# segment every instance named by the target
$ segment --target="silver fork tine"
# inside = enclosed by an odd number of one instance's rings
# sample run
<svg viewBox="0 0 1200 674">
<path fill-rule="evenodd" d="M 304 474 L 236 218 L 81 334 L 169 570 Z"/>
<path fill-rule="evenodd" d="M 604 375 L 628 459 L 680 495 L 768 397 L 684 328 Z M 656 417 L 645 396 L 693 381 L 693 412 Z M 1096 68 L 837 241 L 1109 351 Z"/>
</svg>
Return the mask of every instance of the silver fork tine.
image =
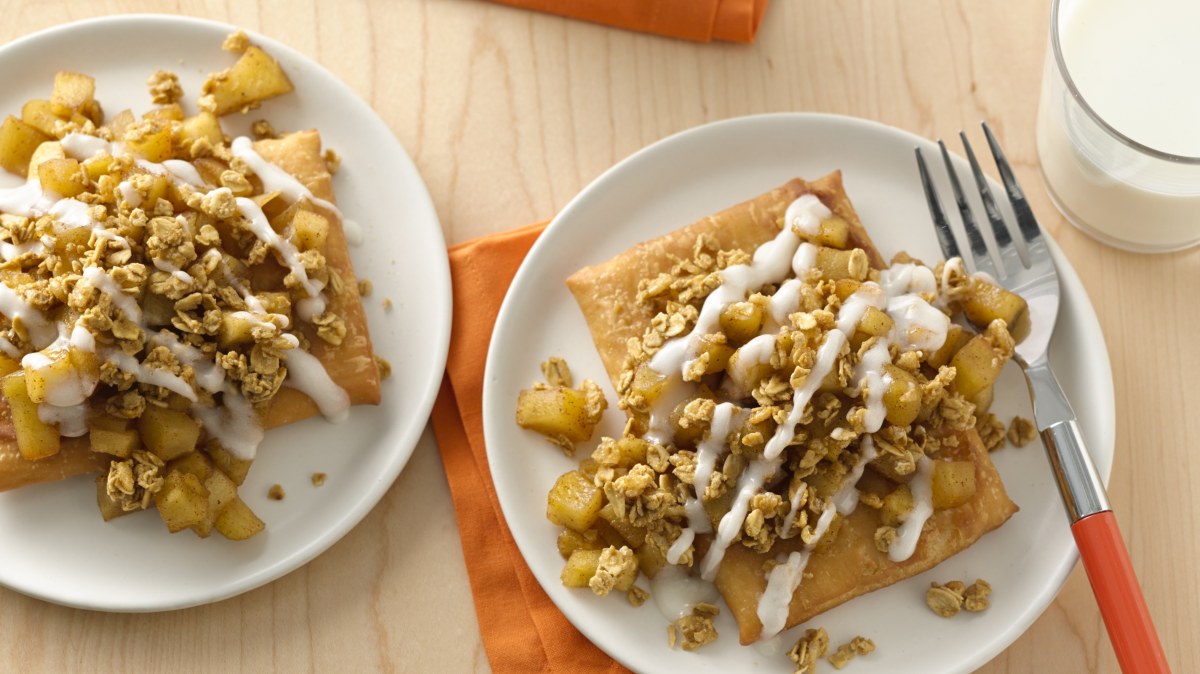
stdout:
<svg viewBox="0 0 1200 674">
<path fill-rule="evenodd" d="M 997 271 L 988 250 L 988 245 L 975 221 L 974 215 L 963 191 L 949 154 L 943 142 L 939 140 L 938 143 L 951 185 L 955 200 L 959 210 L 972 254 L 975 271 L 982 271 L 998 278 Z M 967 263 L 973 261 L 964 258 Z"/>
<path fill-rule="evenodd" d="M 916 148 L 915 151 L 920 175 L 928 205 L 941 249 L 945 258 L 962 257 L 957 240 L 949 222 L 942 208 L 940 199 L 928 171 L 927 166 L 920 148 Z"/>
<path fill-rule="evenodd" d="M 1003 267 L 1001 279 L 1027 266 L 1021 259 L 1020 253 L 1014 244 L 1010 231 L 999 210 L 980 166 L 965 134 L 960 131 L 960 138 L 965 150 L 984 208 L 986 215 L 991 227 Z"/>
<path fill-rule="evenodd" d="M 1019 230 L 1024 241 L 1030 264 L 1035 265 L 1048 257 L 1048 251 L 1041 230 L 1005 155 L 989 126 L 983 121 L 982 127 L 1012 206 Z"/>
</svg>

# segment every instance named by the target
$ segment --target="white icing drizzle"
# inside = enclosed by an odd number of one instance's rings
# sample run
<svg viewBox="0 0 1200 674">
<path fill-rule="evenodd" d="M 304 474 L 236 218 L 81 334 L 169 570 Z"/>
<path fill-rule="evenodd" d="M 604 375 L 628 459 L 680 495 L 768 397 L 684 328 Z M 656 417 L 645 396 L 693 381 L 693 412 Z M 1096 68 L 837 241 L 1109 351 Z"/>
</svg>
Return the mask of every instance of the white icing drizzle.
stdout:
<svg viewBox="0 0 1200 674">
<path fill-rule="evenodd" d="M 932 498 L 932 476 L 934 468 L 934 461 L 922 455 L 918 460 L 916 474 L 909 484 L 913 499 L 913 508 L 906 516 L 898 529 L 896 538 L 889 547 L 888 556 L 892 562 L 901 562 L 907 560 L 915 551 L 924 524 L 933 513 Z"/>
<path fill-rule="evenodd" d="M 262 210 L 253 200 L 243 197 L 236 197 L 236 204 L 239 211 L 249 222 L 249 228 L 258 239 L 277 252 L 285 265 L 294 276 L 310 298 L 318 297 L 322 290 L 322 284 L 308 277 L 308 273 L 300 259 L 299 250 L 289 241 L 274 231 Z M 229 188 L 220 188 L 214 191 L 225 190 Z"/>
<path fill-rule="evenodd" d="M 45 249 L 44 244 L 40 241 L 27 241 L 19 244 L 15 244 L 8 242 L 0 242 L 0 258 L 7 262 L 29 253 L 36 253 L 41 254 Z"/>
<path fill-rule="evenodd" d="M 946 340 L 950 324 L 949 317 L 919 296 L 910 294 L 888 298 L 888 314 L 893 318 L 894 323 L 890 337 L 891 341 L 899 346 L 902 351 L 920 350 L 930 353 L 940 348 Z"/>
<path fill-rule="evenodd" d="M 724 402 L 716 405 L 707 436 L 697 445 L 696 460 L 693 482 L 696 493 L 701 496 L 709 485 L 716 463 L 728 449 L 727 438 L 735 423 L 740 422 L 743 410 L 732 403 Z"/>
<path fill-rule="evenodd" d="M 72 198 L 60 199 L 48 209 L 47 214 L 51 216 L 58 222 L 70 228 L 87 227 L 92 227 L 96 224 L 92 219 L 90 215 L 91 206 Z"/>
<path fill-rule="evenodd" d="M 825 378 L 831 371 L 841 350 L 846 343 L 846 335 L 840 331 L 835 329 L 828 332 L 822 345 L 818 348 L 816 360 L 803 385 L 794 391 L 793 406 L 784 422 L 779 425 L 764 449 L 764 458 L 774 459 L 780 455 L 785 447 L 789 445 L 795 436 L 795 428 L 803 416 L 805 409 Z"/>
<path fill-rule="evenodd" d="M 340 422 L 346 420 L 350 404 L 348 394 L 330 378 L 324 367 L 316 357 L 302 350 L 292 349 L 285 353 L 288 372 L 284 385 L 298 390 L 309 396 L 317 405 L 323 415 L 331 421 Z"/>
<path fill-rule="evenodd" d="M 688 527 L 681 530 L 680 534 L 669 548 L 666 554 L 666 560 L 669 564 L 674 565 L 678 564 L 681 558 L 687 551 L 692 546 L 696 532 L 692 528 Z"/>
<path fill-rule="evenodd" d="M 357 221 L 349 219 L 343 218 L 342 225 L 344 236 L 348 244 L 356 246 L 362 244 L 364 240 L 364 236 L 362 227 Z"/>
<path fill-rule="evenodd" d="M 233 386 L 227 385 L 222 393 L 222 405 L 218 407 L 207 407 L 200 405 L 193 405 L 191 410 L 208 434 L 214 438 L 227 450 L 236 457 L 242 459 L 253 459 L 264 436 L 264 431 L 257 414 L 252 406 Z"/>
<path fill-rule="evenodd" d="M 140 324 L 142 320 L 142 314 L 141 309 L 136 300 L 125 292 L 124 288 L 110 275 L 102 269 L 95 267 L 84 268 L 83 276 L 97 289 L 109 296 L 114 305 L 132 322 Z"/>
<path fill-rule="evenodd" d="M 131 181 L 126 180 L 118 183 L 117 190 L 125 203 L 134 208 L 141 206 L 143 199 L 142 194 L 133 185 Z"/>
<path fill-rule="evenodd" d="M 812 243 L 804 242 L 799 245 L 792 260 L 792 269 L 797 277 L 803 277 L 807 271 L 813 268 L 816 262 L 817 248 Z"/>
<path fill-rule="evenodd" d="M 70 157 L 79 160 L 87 160 L 105 153 L 109 153 L 115 156 L 120 152 L 114 152 L 113 144 L 99 137 L 77 133 L 69 133 L 62 138 L 60 143 L 65 153 Z"/>
<path fill-rule="evenodd" d="M 705 580 L 712 581 L 715 577 L 726 550 L 740 531 L 748 514 L 749 501 L 764 485 L 767 479 L 773 476 L 783 462 L 778 458 L 772 459 L 756 459 L 747 466 L 738 480 L 736 496 L 729 512 L 723 516 L 717 527 L 717 534 L 703 560 L 701 567 L 701 577 Z"/>
<path fill-rule="evenodd" d="M 731 359 L 731 365 L 726 372 L 730 380 L 740 392 L 748 391 L 755 382 L 752 379 L 755 369 L 764 364 L 769 364 L 776 344 L 776 334 L 762 334 L 748 341 L 737 350 L 737 359 Z"/>
<path fill-rule="evenodd" d="M 816 195 L 810 194 L 805 194 L 796 199 L 790 204 L 785 212 L 785 224 L 789 227 L 794 227 L 802 233 L 813 236 L 819 233 L 821 221 L 831 215 L 829 209 L 824 206 Z"/>
<path fill-rule="evenodd" d="M 847 516 L 855 511 L 859 502 L 857 484 L 867 465 L 879 455 L 871 435 L 862 435 L 860 442 L 860 455 L 854 466 L 845 478 L 839 490 L 832 496 L 831 500 L 838 513 Z"/>
<path fill-rule="evenodd" d="M 4 283 L 0 283 L 0 313 L 12 320 L 20 319 L 26 327 L 31 341 L 34 348 L 40 350 L 46 348 L 58 338 L 58 330 L 56 326 L 45 318 L 41 312 L 27 302 L 13 289 Z"/>
<path fill-rule="evenodd" d="M 109 349 L 104 354 L 105 358 L 122 371 L 132 375 L 141 383 L 161 387 L 177 394 L 192 402 L 197 402 L 197 395 L 191 386 L 184 379 L 165 369 L 151 366 L 141 362 L 135 357 L 117 349 Z"/>
<path fill-rule="evenodd" d="M 808 488 L 806 483 L 802 482 L 799 487 L 789 500 L 789 510 L 784 519 L 782 526 L 782 538 L 790 538 L 795 535 L 792 531 L 793 522 Z"/>
<path fill-rule="evenodd" d="M 253 150 L 251 138 L 241 136 L 233 139 L 230 147 L 233 154 L 244 161 L 249 168 L 258 176 L 263 185 L 263 193 L 279 192 L 287 199 L 294 202 L 304 198 L 317 205 L 332 211 L 340 216 L 340 212 L 335 205 L 328 201 L 315 196 L 311 191 L 287 172 L 266 160 Z"/>
<path fill-rule="evenodd" d="M 215 393 L 223 390 L 226 378 L 225 370 L 212 359 L 197 348 L 183 342 L 173 333 L 165 329 L 154 334 L 150 338 L 151 343 L 157 346 L 166 346 L 181 364 L 191 366 L 195 374 L 195 382 L 202 389 L 210 393 Z"/>
<path fill-rule="evenodd" d="M 864 428 L 867 433 L 874 433 L 880 429 L 886 417 L 886 409 L 883 403 L 884 394 L 892 382 L 892 377 L 884 371 L 884 366 L 891 362 L 887 340 L 879 337 L 875 342 L 862 356 L 860 361 L 855 367 L 856 384 L 860 391 L 865 393 L 865 405 Z"/>
<path fill-rule="evenodd" d="M 188 162 L 181 160 L 170 159 L 163 162 L 161 166 L 173 177 L 194 187 L 203 188 L 207 186 L 205 182 L 193 165 Z"/>
<path fill-rule="evenodd" d="M 784 629 L 788 615 L 791 599 L 803 579 L 803 572 L 812 554 L 808 551 L 791 551 L 786 561 L 774 567 L 768 576 L 767 585 L 760 599 L 756 613 L 762 625 L 761 639 L 771 639 Z"/>
<path fill-rule="evenodd" d="M 669 621 L 673 622 L 690 614 L 693 608 L 702 603 L 715 603 L 720 597 L 712 584 L 690 576 L 686 570 L 673 565 L 666 565 L 650 581 L 651 595 L 663 616 Z"/>
<path fill-rule="evenodd" d="M 768 306 L 768 314 L 774 322 L 773 328 L 789 324 L 789 316 L 799 310 L 800 294 L 803 283 L 797 279 L 788 279 L 781 284 L 775 294 L 771 296 Z"/>
<path fill-rule="evenodd" d="M 38 417 L 44 423 L 57 426 L 59 433 L 65 437 L 80 437 L 87 434 L 89 430 L 86 422 L 90 408 L 86 402 L 68 406 L 59 406 L 46 403 L 38 404 Z"/>
</svg>

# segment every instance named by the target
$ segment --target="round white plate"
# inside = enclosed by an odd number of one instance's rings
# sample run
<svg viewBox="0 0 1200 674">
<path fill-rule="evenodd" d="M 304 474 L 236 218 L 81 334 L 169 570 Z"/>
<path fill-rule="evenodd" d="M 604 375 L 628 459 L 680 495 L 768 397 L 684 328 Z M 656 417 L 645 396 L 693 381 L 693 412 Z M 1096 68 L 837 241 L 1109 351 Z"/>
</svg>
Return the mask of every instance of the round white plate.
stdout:
<svg viewBox="0 0 1200 674">
<path fill-rule="evenodd" d="M 156 513 L 135 514 L 104 524 L 98 513 L 90 476 L 0 493 L 0 584 L 60 604 L 116 611 L 143 611 L 179 608 L 223 599 L 267 583 L 308 562 L 343 536 L 371 510 L 404 467 L 425 425 L 442 376 L 449 340 L 451 300 L 448 264 L 440 224 L 419 173 L 387 126 L 347 86 L 302 54 L 263 36 L 250 37 L 279 60 L 297 91 L 269 102 L 244 117 L 235 115 L 223 120 L 227 133 L 244 133 L 252 120 L 267 118 L 280 130 L 316 128 L 344 160 L 333 182 L 343 214 L 361 225 L 366 243 L 350 247 L 356 274 L 373 282 L 374 293 L 364 301 L 376 353 L 392 362 L 394 375 L 383 383 L 383 403 L 378 407 L 357 407 L 341 426 L 317 418 L 269 432 L 240 494 L 268 524 L 265 533 L 237 544 L 218 536 L 202 541 L 188 531 L 170 536 Z M 117 17 L 64 25 L 0 47 L 0 112 L 17 115 L 26 99 L 49 97 L 56 70 L 69 69 L 95 76 L 97 96 L 109 116 L 127 107 L 139 113 L 152 107 L 144 82 L 155 69 L 174 70 L 180 77 L 190 115 L 206 74 L 232 65 L 236 58 L 219 47 L 233 26 L 187 18 L 142 15 Z M 280 502 L 266 499 L 267 488 L 276 482 L 284 486 L 287 496 Z M 328 474 L 325 485 L 316 489 L 309 480 L 314 471 Z M 389 312 L 381 308 L 384 297 L 394 304 Z"/>
<path fill-rule="evenodd" d="M 812 179 L 841 168 L 849 195 L 885 258 L 902 249 L 930 262 L 941 259 L 916 170 L 913 148 L 919 146 L 936 158 L 936 145 L 914 135 L 872 122 L 828 115 L 780 114 L 728 120 L 683 132 L 635 153 L 592 183 L 563 210 L 536 244 L 517 275 L 499 315 L 489 354 L 484 392 L 484 421 L 490 467 L 505 517 L 528 564 L 553 601 L 589 639 L 632 670 L 644 672 L 793 672 L 785 653 L 738 645 L 735 623 L 726 609 L 718 618 L 719 641 L 693 654 L 667 648 L 665 620 L 652 601 L 635 610 L 621 597 L 600 598 L 561 586 L 562 561 L 555 547 L 556 528 L 545 519 L 546 494 L 556 478 L 575 464 L 534 434 L 516 427 L 513 417 L 518 391 L 540 377 L 538 363 L 549 354 L 566 357 L 577 379 L 587 376 L 603 383 L 610 402 L 616 401 L 583 319 L 563 281 L 580 267 L 604 261 L 628 248 L 775 187 L 796 176 Z M 854 600 L 785 633 L 780 644 L 785 651 L 806 627 L 825 626 L 835 646 L 861 634 L 875 640 L 877 652 L 853 662 L 854 672 L 966 672 L 984 664 L 1017 638 L 1051 601 L 1076 561 L 1076 551 L 1043 448 L 1035 443 L 1020 449 L 1010 447 L 992 454 L 1012 498 L 1022 509 L 1006 525 L 929 572 Z M 1067 261 L 1055 250 L 1065 294 L 1050 355 L 1060 379 L 1080 416 L 1080 422 L 1102 475 L 1109 473 L 1114 443 L 1114 405 L 1110 366 L 1100 327 L 1082 285 Z M 995 588 L 990 610 L 942 619 L 925 608 L 924 595 L 930 581 L 986 579 Z M 993 411 L 1005 422 L 1015 414 L 1032 417 L 1023 377 L 1014 364 L 1002 374 Z M 596 436 L 619 434 L 622 414 L 612 406 Z M 942 172 L 942 195 L 951 194 Z"/>
</svg>

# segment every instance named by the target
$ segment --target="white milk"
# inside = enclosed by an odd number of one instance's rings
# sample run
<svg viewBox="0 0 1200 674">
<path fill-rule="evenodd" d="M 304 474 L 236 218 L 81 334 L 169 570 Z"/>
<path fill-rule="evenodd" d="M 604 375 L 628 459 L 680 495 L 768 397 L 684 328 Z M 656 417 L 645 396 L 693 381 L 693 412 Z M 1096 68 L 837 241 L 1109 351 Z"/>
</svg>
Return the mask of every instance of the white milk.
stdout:
<svg viewBox="0 0 1200 674">
<path fill-rule="evenodd" d="M 1063 61 L 1081 96 L 1103 120 L 1130 139 L 1163 153 L 1200 158 L 1200 45 L 1200 3 L 1193 0 L 1156 0 L 1150 4 L 1131 0 L 1060 0 L 1059 33 Z M 1169 162 L 1125 145 L 1097 125 L 1070 95 L 1050 47 L 1038 123 L 1038 151 L 1045 177 L 1058 206 L 1081 228 L 1114 245 L 1142 251 L 1167 251 L 1200 243 L 1200 166 Z"/>
</svg>

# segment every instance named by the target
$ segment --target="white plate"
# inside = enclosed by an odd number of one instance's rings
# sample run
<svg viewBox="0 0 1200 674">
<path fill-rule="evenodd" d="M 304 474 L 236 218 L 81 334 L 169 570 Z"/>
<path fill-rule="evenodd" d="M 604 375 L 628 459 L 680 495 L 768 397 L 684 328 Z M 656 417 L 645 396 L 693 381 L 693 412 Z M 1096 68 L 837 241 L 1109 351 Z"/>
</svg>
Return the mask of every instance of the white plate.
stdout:
<svg viewBox="0 0 1200 674">
<path fill-rule="evenodd" d="M 484 393 L 484 421 L 490 467 L 505 517 L 529 566 L 557 606 L 593 642 L 633 670 L 645 672 L 793 672 L 786 655 L 738 645 L 735 623 L 725 610 L 718 619 L 719 641 L 693 654 L 667 649 L 665 620 L 651 601 L 635 610 L 621 597 L 598 599 L 586 591 L 565 589 L 558 578 L 564 563 L 555 548 L 556 528 L 545 519 L 545 496 L 556 477 L 574 464 L 534 434 L 515 427 L 512 417 L 518 391 L 539 378 L 538 362 L 549 354 L 566 357 L 576 376 L 604 382 L 609 401 L 616 401 L 579 311 L 563 281 L 581 266 L 604 261 L 632 246 L 801 176 L 813 179 L 840 167 L 851 199 L 885 257 L 902 249 L 931 262 L 940 257 L 916 170 L 913 147 L 937 153 L 932 142 L 873 122 L 827 115 L 783 114 L 736 119 L 696 128 L 652 145 L 618 164 L 579 194 L 542 235 L 518 273 L 501 310 L 489 353 Z M 984 664 L 1017 638 L 1051 601 L 1076 561 L 1076 551 L 1044 452 L 1038 443 L 1020 449 L 1008 448 L 992 455 L 1020 512 L 1005 526 L 928 572 L 850 602 L 813 619 L 807 626 L 824 626 L 836 645 L 861 634 L 875 640 L 877 652 L 853 663 L 854 672 L 965 672 Z M 1110 470 L 1114 439 L 1112 374 L 1099 324 L 1078 277 L 1055 248 L 1065 297 L 1051 351 L 1056 371 L 1081 417 L 1080 422 L 1103 476 Z M 991 609 L 946 620 L 927 610 L 923 596 L 931 581 L 984 578 L 995 587 Z M 1031 417 L 1025 385 L 1018 369 L 1010 365 L 999 381 L 995 411 L 1004 421 L 1017 413 Z M 598 434 L 619 434 L 621 412 L 610 408 Z M 783 634 L 782 648 L 789 648 L 803 625 Z"/>
<path fill-rule="evenodd" d="M 129 516 L 104 524 L 98 515 L 91 477 L 0 493 L 0 583 L 24 593 L 72 606 L 119 611 L 144 611 L 186 607 L 226 598 L 276 579 L 320 554 L 358 523 L 385 493 L 407 461 L 424 426 L 442 376 L 449 340 L 451 296 L 448 263 L 439 222 L 422 180 L 401 145 L 371 109 L 334 76 L 292 48 L 254 34 L 251 39 L 277 58 L 294 82 L 296 92 L 268 102 L 245 118 L 226 122 L 226 132 L 244 132 L 251 121 L 266 117 L 280 130 L 315 128 L 345 160 L 333 183 L 345 217 L 361 223 L 367 243 L 350 248 L 357 275 L 374 281 L 374 293 L 364 301 L 376 352 L 393 364 L 393 376 L 384 382 L 382 406 L 354 409 L 346 424 L 334 425 L 318 418 L 269 432 L 241 494 L 268 525 L 266 532 L 245 543 L 234 543 L 216 536 L 204 541 L 187 532 L 170 536 L 155 513 Z M 56 69 L 76 70 L 96 77 L 97 96 L 110 116 L 128 106 L 138 113 L 151 108 L 144 81 L 157 68 L 177 71 L 192 109 L 206 73 L 230 66 L 235 58 L 219 48 L 231 25 L 168 16 L 124 16 L 65 25 L 14 42 L 0 49 L 0 112 L 17 114 L 25 99 L 49 97 Z M 273 482 L 284 486 L 288 495 L 281 501 L 268 501 L 266 491 Z M 312 487 L 309 476 L 315 471 L 329 474 L 324 487 Z M 390 313 L 381 308 L 383 297 L 395 303 Z"/>
</svg>

